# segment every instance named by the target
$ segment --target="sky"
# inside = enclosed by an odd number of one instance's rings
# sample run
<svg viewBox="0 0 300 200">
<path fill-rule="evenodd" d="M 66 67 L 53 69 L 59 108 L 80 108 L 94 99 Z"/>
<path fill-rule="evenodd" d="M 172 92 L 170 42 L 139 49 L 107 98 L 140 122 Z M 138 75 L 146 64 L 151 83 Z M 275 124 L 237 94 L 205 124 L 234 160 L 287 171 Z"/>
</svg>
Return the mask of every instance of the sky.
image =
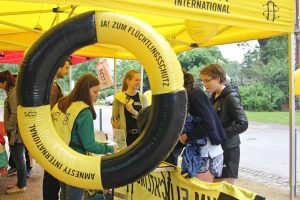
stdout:
<svg viewBox="0 0 300 200">
<path fill-rule="evenodd" d="M 252 49 L 256 46 L 258 45 L 258 44 L 257 40 L 252 40 L 247 42 L 249 46 L 247 46 L 249 47 L 244 49 L 241 47 L 237 47 L 239 46 L 235 43 L 231 44 L 220 45 L 218 46 L 224 58 L 226 58 L 229 60 L 236 61 L 240 63 L 243 61 L 244 55 L 249 49 L 249 48 Z"/>
</svg>

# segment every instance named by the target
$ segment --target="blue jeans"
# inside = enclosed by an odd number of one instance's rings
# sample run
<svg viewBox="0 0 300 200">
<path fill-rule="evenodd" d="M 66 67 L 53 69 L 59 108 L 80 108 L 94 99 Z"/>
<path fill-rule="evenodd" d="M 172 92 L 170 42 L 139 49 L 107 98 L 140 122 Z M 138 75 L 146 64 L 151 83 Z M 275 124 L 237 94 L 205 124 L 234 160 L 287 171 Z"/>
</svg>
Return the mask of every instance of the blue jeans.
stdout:
<svg viewBox="0 0 300 200">
<path fill-rule="evenodd" d="M 64 183 L 60 182 L 61 189 L 60 194 L 60 200 L 83 200 L 84 193 L 84 189 L 75 187 L 70 185 L 68 185 Z"/>
<path fill-rule="evenodd" d="M 24 155 L 24 144 L 20 143 L 15 143 L 14 145 L 10 145 L 10 152 L 13 159 L 15 163 L 17 171 L 17 185 L 19 188 L 23 188 L 26 187 L 27 183 L 26 168 L 25 160 Z"/>
</svg>

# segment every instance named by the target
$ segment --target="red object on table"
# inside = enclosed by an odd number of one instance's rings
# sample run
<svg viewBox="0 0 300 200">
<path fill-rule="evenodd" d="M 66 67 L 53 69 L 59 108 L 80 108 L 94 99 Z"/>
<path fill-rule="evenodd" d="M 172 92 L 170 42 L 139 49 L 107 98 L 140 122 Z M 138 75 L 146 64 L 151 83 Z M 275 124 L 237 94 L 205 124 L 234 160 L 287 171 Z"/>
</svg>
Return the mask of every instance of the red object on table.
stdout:
<svg viewBox="0 0 300 200">
<path fill-rule="evenodd" d="M 7 135 L 5 129 L 4 122 L 0 122 L 0 135 L 5 136 Z"/>
</svg>

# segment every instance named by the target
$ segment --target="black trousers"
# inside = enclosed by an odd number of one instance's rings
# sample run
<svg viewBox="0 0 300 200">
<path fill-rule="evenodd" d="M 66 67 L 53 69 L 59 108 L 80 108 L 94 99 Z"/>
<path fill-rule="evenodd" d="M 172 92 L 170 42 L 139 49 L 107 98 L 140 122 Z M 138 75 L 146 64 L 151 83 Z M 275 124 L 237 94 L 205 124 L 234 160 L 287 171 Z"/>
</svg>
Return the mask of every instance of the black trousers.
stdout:
<svg viewBox="0 0 300 200">
<path fill-rule="evenodd" d="M 222 174 L 220 178 L 238 178 L 238 174 L 240 157 L 240 147 L 238 146 L 236 147 L 231 148 L 227 149 L 224 149 L 224 154 L 223 152 L 224 158 L 223 165 L 224 163 Z"/>
<path fill-rule="evenodd" d="M 44 171 L 43 186 L 43 200 L 57 200 L 59 199 L 59 195 L 60 185 L 58 180 L 48 173 L 49 172 Z"/>
<path fill-rule="evenodd" d="M 9 157 L 9 162 L 8 162 L 10 167 L 13 169 L 17 168 L 16 167 L 15 163 L 11 155 L 11 153 Z"/>
<path fill-rule="evenodd" d="M 28 149 L 25 147 L 25 152 L 26 166 L 27 171 L 30 171 L 32 168 L 30 164 L 30 158 Z"/>
</svg>

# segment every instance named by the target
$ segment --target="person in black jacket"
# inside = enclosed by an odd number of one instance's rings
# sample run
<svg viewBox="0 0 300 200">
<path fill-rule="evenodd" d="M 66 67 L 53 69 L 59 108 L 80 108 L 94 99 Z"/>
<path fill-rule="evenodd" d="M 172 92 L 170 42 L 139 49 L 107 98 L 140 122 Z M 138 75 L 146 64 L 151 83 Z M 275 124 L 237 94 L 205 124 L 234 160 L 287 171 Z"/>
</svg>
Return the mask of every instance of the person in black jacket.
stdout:
<svg viewBox="0 0 300 200">
<path fill-rule="evenodd" d="M 224 69 L 220 65 L 216 64 L 209 64 L 202 69 L 200 73 L 200 77 L 207 91 L 212 94 L 211 98 L 214 108 L 218 115 L 224 129 L 226 136 L 226 141 L 222 143 L 222 147 L 224 151 L 224 163 L 223 170 L 221 178 L 225 179 L 228 182 L 234 184 L 234 179 L 238 178 L 238 172 L 240 157 L 240 139 L 239 134 L 247 130 L 248 126 L 248 121 L 241 103 L 241 98 L 238 92 L 237 87 L 231 85 L 227 85 L 226 75 Z"/>
<path fill-rule="evenodd" d="M 221 145 L 220 145 L 226 138 L 224 131 L 216 113 L 209 99 L 201 89 L 193 87 L 194 79 L 191 73 L 184 72 L 184 86 L 186 90 L 188 98 L 188 115 L 186 119 L 185 126 L 186 126 L 189 119 L 198 122 L 191 125 L 190 131 L 189 129 L 184 127 L 184 131 L 180 136 L 179 140 L 183 143 L 182 137 L 186 136 L 186 142 L 187 142 L 185 151 L 183 155 L 182 168 L 182 173 L 188 173 L 188 177 L 195 177 L 203 181 L 209 182 L 213 182 L 215 177 L 219 177 L 222 173 L 223 159 L 223 151 Z"/>
</svg>

